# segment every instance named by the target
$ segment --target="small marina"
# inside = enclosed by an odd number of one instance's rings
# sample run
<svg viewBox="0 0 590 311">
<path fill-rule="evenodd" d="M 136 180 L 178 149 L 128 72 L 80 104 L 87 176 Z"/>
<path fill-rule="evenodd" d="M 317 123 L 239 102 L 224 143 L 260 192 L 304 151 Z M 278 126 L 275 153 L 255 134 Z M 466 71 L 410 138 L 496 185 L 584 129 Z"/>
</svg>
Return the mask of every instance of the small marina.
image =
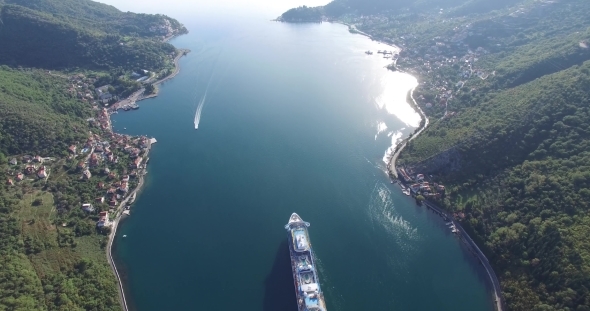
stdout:
<svg viewBox="0 0 590 311">
<path fill-rule="evenodd" d="M 135 110 L 139 109 L 139 105 L 136 103 L 132 103 L 134 104 L 128 104 L 120 107 L 117 109 L 121 109 L 125 111 Z"/>
<path fill-rule="evenodd" d="M 395 62 L 396 62 L 399 55 L 397 52 L 385 50 L 379 50 L 378 49 L 377 54 L 382 54 L 384 59 L 389 59 Z M 374 51 L 369 50 L 365 51 L 365 54 L 369 55 L 373 55 L 374 53 L 372 52 Z"/>
</svg>

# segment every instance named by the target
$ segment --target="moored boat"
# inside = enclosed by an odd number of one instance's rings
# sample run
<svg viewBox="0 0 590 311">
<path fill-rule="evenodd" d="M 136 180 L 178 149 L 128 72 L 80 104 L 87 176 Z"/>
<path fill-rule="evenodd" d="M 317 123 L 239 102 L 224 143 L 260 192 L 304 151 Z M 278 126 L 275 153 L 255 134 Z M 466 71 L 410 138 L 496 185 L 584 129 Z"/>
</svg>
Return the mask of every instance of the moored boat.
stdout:
<svg viewBox="0 0 590 311">
<path fill-rule="evenodd" d="M 295 287 L 298 311 L 326 311 L 325 301 L 323 293 L 320 287 L 318 274 L 314 261 L 314 254 L 311 245 L 307 228 L 310 224 L 302 220 L 298 214 L 293 213 L 290 218 L 288 223 L 285 227 L 288 231 L 289 246 L 291 261 L 292 271 Z"/>
</svg>

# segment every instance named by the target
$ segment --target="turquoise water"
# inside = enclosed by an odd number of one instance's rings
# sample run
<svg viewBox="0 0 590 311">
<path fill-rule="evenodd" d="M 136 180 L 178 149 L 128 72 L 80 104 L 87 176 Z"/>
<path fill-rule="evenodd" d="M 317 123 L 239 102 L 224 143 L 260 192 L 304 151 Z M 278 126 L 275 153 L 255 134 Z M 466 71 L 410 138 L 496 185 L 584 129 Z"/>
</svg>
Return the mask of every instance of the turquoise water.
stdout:
<svg viewBox="0 0 590 311">
<path fill-rule="evenodd" d="M 327 23 L 295 25 L 271 22 L 265 19 L 245 17 L 241 20 L 203 19 L 184 21 L 191 33 L 173 40 L 175 46 L 192 49 L 191 53 L 181 60 L 181 74 L 163 85 L 159 97 L 140 102 L 141 109 L 113 116 L 115 129 L 128 134 L 143 134 L 158 139 L 151 153 L 146 183 L 129 216 L 119 228 L 115 245 L 116 260 L 124 276 L 127 297 L 134 310 L 297 310 L 284 227 L 293 211 L 310 223 L 310 238 L 317 256 L 321 282 L 329 310 L 492 310 L 485 275 L 440 218 L 419 206 L 388 181 L 383 160 L 386 151 L 397 138 L 412 133 L 420 119 L 405 102 L 406 92 L 417 83 L 413 77 L 385 70 L 386 60 L 377 55 L 365 55 L 364 51 L 387 48 L 362 36 L 349 34 L 345 26 Z M 200 109 L 199 130 L 195 130 L 195 115 Z"/>
</svg>

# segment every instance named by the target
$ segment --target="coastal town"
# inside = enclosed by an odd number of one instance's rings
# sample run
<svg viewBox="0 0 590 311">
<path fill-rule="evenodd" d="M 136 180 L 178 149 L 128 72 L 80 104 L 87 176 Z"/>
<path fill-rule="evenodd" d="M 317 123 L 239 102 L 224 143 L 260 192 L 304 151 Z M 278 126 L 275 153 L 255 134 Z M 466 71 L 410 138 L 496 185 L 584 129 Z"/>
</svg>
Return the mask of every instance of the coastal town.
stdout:
<svg viewBox="0 0 590 311">
<path fill-rule="evenodd" d="M 112 127 L 111 116 L 121 110 L 126 111 L 138 109 L 138 101 L 157 96 L 157 85 L 175 76 L 179 72 L 178 59 L 187 54 L 190 50 L 180 50 L 175 54 L 171 54 L 170 58 L 174 66 L 174 70 L 166 69 L 158 73 L 143 70 L 133 71 L 126 75 L 118 76 L 117 82 L 123 82 L 131 87 L 123 88 L 119 85 L 106 84 L 97 86 L 104 77 L 92 73 L 88 74 L 79 73 L 68 76 L 49 71 L 46 74 L 68 80 L 67 93 L 90 106 L 95 116 L 85 119 L 92 130 L 84 141 L 80 141 L 64 149 L 61 157 L 46 157 L 42 155 L 13 155 L 8 162 L 8 177 L 5 183 L 9 186 L 17 186 L 28 183 L 32 186 L 43 187 L 55 179 L 60 181 L 69 176 L 78 181 L 91 184 L 100 195 L 81 204 L 80 209 L 95 221 L 97 230 L 108 233 L 122 215 L 129 215 L 129 207 L 133 202 L 142 183 L 143 177 L 147 172 L 148 152 L 157 139 L 144 136 L 134 136 L 115 133 Z M 170 34 L 170 28 L 154 28 L 154 31 Z M 67 207 L 58 205 L 58 210 Z"/>
<path fill-rule="evenodd" d="M 13 50 L 4 52 L 0 70 L 2 125 L 0 129 L 0 198 L 3 245 L 3 272 L 6 277 L 2 306 L 22 310 L 59 309 L 69 310 L 86 309 L 116 310 L 121 306 L 127 309 L 118 273 L 111 256 L 111 246 L 119 221 L 128 214 L 142 187 L 154 138 L 142 135 L 125 135 L 124 128 L 114 128 L 110 117 L 117 112 L 137 110 L 139 100 L 157 96 L 159 85 L 179 72 L 178 60 L 190 51 L 176 48 L 166 41 L 189 32 L 178 20 L 162 14 L 139 14 L 121 11 L 111 6 L 92 1 L 66 2 L 49 0 L 34 3 L 22 2 L 2 6 L 4 21 L 11 20 L 13 28 L 3 28 L 2 45 Z"/>
<path fill-rule="evenodd" d="M 462 40 L 466 35 L 467 31 L 462 31 L 449 38 L 438 36 L 433 39 L 432 45 L 425 49 L 413 48 L 403 48 L 399 53 L 380 49 L 377 53 L 382 54 L 384 58 L 391 59 L 392 62 L 388 69 L 407 72 L 421 78 L 420 90 L 416 100 L 421 107 L 428 110 L 438 109 L 444 111 L 442 118 L 449 118 L 455 115 L 457 111 L 448 111 L 449 104 L 457 93 L 462 90 L 474 92 L 476 88 L 467 89 L 469 80 L 475 78 L 484 80 L 496 72 L 489 72 L 477 65 L 478 60 L 483 56 L 489 53 L 485 48 L 479 47 L 472 49 Z M 455 71 L 454 75 L 447 76 L 440 72 Z M 372 55 L 373 51 L 366 51 L 367 54 Z M 388 42 L 387 37 L 384 42 Z M 402 47 L 406 45 L 402 43 Z"/>
<path fill-rule="evenodd" d="M 88 214 L 96 214 L 100 216 L 96 223 L 98 229 L 111 226 L 112 221 L 122 209 L 124 203 L 134 196 L 143 176 L 147 173 L 146 169 L 149 149 L 156 140 L 145 136 L 137 137 L 119 134 L 110 131 L 110 119 L 107 110 L 103 108 L 96 119 L 101 128 L 109 130 L 101 133 L 91 133 L 86 141 L 68 147 L 64 152 L 67 156 L 60 158 L 26 155 L 10 158 L 9 163 L 9 174 L 14 177 L 6 179 L 6 184 L 16 186 L 22 183 L 46 183 L 53 178 L 52 171 L 74 175 L 79 181 L 93 184 L 101 194 L 91 202 L 85 202 L 79 207 Z M 69 167 L 68 171 L 63 171 L 63 166 Z"/>
<path fill-rule="evenodd" d="M 557 1 L 541 0 L 502 12 L 495 18 L 476 21 L 461 21 L 461 19 L 445 19 L 441 17 L 442 11 L 434 10 L 422 13 L 419 18 L 426 20 L 439 20 L 447 26 L 440 28 L 430 28 L 427 22 L 418 32 L 414 29 L 406 28 L 402 18 L 411 13 L 394 14 L 390 12 L 368 15 L 352 15 L 335 22 L 341 22 L 348 26 L 350 32 L 361 34 L 387 45 L 393 45 L 400 48 L 400 52 L 384 56 L 390 58 L 393 62 L 387 67 L 391 70 L 406 72 L 418 78 L 420 86 L 416 91 L 416 103 L 430 115 L 442 118 L 453 118 L 461 109 L 452 105 L 460 93 L 477 94 L 482 86 L 480 82 L 496 75 L 497 69 L 490 60 L 490 56 L 503 50 L 513 43 L 510 36 L 503 35 L 507 30 L 527 24 L 534 24 L 544 12 L 551 10 Z M 391 31 L 385 32 L 382 25 L 397 25 Z M 580 47 L 588 46 L 586 41 L 580 41 Z"/>
</svg>

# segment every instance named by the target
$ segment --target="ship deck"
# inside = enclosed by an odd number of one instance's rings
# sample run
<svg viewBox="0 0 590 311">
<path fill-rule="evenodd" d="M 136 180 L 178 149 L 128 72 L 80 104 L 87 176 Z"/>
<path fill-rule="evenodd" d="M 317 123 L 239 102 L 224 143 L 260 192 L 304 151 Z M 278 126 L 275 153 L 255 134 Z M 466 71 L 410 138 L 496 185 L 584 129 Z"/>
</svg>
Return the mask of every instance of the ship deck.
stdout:
<svg viewBox="0 0 590 311">
<path fill-rule="evenodd" d="M 289 232 L 289 246 L 292 270 L 298 307 L 298 311 L 326 311 L 325 300 L 322 292 L 320 288 L 319 280 L 315 266 L 313 253 L 307 229 L 308 224 L 303 222 L 298 215 L 294 214 L 297 221 L 292 221 L 286 226 Z M 290 220 L 294 220 L 293 214 Z"/>
</svg>

